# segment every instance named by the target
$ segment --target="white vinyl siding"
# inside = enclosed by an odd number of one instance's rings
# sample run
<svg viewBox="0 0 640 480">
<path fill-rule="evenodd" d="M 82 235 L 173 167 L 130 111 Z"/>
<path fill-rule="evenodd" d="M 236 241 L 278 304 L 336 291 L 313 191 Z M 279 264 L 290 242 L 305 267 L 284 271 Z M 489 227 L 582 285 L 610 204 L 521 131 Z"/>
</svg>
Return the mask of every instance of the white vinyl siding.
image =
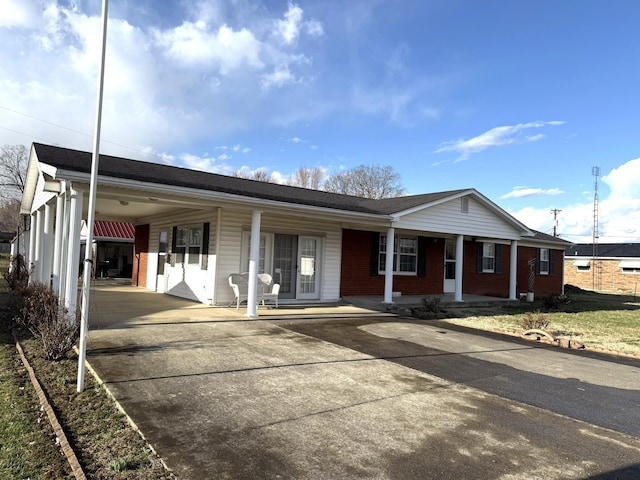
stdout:
<svg viewBox="0 0 640 480">
<path fill-rule="evenodd" d="M 168 244 L 171 261 L 165 264 L 165 271 L 166 293 L 180 297 L 204 303 L 210 303 L 213 296 L 213 276 L 216 254 L 214 247 L 216 243 L 215 235 L 216 215 L 216 210 L 178 211 L 174 213 L 140 219 L 137 224 L 150 223 L 149 250 L 149 257 L 147 273 L 147 289 L 156 290 L 158 248 L 160 231 L 168 231 Z M 176 262 L 175 252 L 171 251 L 173 243 L 173 227 L 180 226 L 197 226 L 202 227 L 204 223 L 210 223 L 210 228 L 208 248 L 209 254 L 207 260 L 203 261 L 201 252 L 204 247 L 201 243 L 198 263 L 185 263 Z M 195 245 L 190 245 L 192 255 L 195 259 Z M 201 265 L 209 265 L 203 269 Z"/>
<path fill-rule="evenodd" d="M 450 234 L 464 234 L 478 237 L 495 238 L 514 240 L 520 240 L 520 231 L 473 198 L 469 198 L 468 209 L 465 213 L 461 212 L 461 199 L 455 199 L 402 217 L 393 225 L 398 229 L 403 229 Z"/>
<path fill-rule="evenodd" d="M 340 296 L 340 271 L 341 263 L 342 231 L 340 222 L 320 221 L 312 217 L 306 218 L 291 217 L 262 211 L 261 220 L 261 234 L 266 236 L 278 233 L 321 237 L 321 270 L 319 300 L 338 300 Z M 241 240 L 244 235 L 249 236 L 251 224 L 252 211 L 232 208 L 223 208 L 221 214 L 221 228 L 220 251 L 216 283 L 219 289 L 216 296 L 217 305 L 226 305 L 232 300 L 233 295 L 228 283 L 228 276 L 232 273 L 237 273 L 247 268 L 243 259 L 247 258 L 247 253 L 243 253 Z M 268 269 L 269 255 L 265 254 L 265 268 Z"/>
</svg>

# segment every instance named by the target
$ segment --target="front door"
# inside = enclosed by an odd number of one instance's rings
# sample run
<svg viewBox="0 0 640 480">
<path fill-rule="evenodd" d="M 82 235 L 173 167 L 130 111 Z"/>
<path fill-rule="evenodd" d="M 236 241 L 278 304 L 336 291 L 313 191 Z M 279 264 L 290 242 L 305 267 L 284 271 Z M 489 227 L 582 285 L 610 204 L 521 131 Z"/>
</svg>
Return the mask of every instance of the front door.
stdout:
<svg viewBox="0 0 640 480">
<path fill-rule="evenodd" d="M 455 292 L 455 281 L 456 259 L 456 244 L 455 240 L 447 240 L 445 247 L 444 270 L 444 281 L 443 292 L 448 293 Z"/>
<path fill-rule="evenodd" d="M 156 291 L 163 293 L 167 290 L 167 286 L 165 271 L 165 267 L 167 259 L 168 239 L 168 231 L 161 231 L 159 234 L 159 242 L 158 249 L 157 266 Z"/>
<path fill-rule="evenodd" d="M 276 234 L 274 237 L 274 245 L 273 276 L 274 282 L 280 284 L 280 292 L 279 297 L 283 299 L 296 299 L 297 269 L 297 243 L 298 237 L 293 235 Z"/>
<path fill-rule="evenodd" d="M 298 249 L 299 253 L 298 258 L 298 299 L 319 299 L 319 285 L 320 245 L 321 239 L 317 237 L 300 236 Z"/>
</svg>

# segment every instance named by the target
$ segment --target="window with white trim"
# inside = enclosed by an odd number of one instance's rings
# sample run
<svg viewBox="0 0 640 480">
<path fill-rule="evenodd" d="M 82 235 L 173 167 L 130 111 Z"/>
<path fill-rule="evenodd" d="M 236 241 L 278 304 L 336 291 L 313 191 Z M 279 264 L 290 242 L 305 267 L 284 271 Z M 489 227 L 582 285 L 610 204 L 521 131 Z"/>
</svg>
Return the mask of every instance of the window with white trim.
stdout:
<svg viewBox="0 0 640 480">
<path fill-rule="evenodd" d="M 418 246 L 418 238 L 413 236 L 397 236 L 394 241 L 393 268 L 394 274 L 407 274 L 405 275 L 417 274 Z M 379 272 L 383 274 L 386 270 L 387 240 L 386 235 L 380 235 L 379 254 Z"/>
<path fill-rule="evenodd" d="M 495 244 L 493 243 L 484 242 L 482 252 L 482 273 L 495 273 Z"/>
<path fill-rule="evenodd" d="M 269 234 L 261 233 L 260 237 L 259 248 L 258 273 L 270 272 L 271 269 L 272 245 L 273 234 Z M 241 272 L 248 272 L 249 268 L 250 254 L 251 245 L 250 244 L 250 238 L 251 232 L 245 230 L 242 235 L 242 245 Z"/>
<path fill-rule="evenodd" d="M 183 263 L 187 265 L 200 265 L 201 257 L 203 234 L 203 224 L 198 225 L 184 226 L 178 226 L 176 230 L 175 253 L 175 263 Z"/>
<path fill-rule="evenodd" d="M 640 261 L 621 261 L 619 265 L 621 269 L 623 274 L 640 274 Z"/>
<path fill-rule="evenodd" d="M 539 255 L 540 255 L 539 270 L 539 274 L 544 275 L 548 275 L 549 273 L 549 249 L 545 248 L 540 248 Z"/>
</svg>

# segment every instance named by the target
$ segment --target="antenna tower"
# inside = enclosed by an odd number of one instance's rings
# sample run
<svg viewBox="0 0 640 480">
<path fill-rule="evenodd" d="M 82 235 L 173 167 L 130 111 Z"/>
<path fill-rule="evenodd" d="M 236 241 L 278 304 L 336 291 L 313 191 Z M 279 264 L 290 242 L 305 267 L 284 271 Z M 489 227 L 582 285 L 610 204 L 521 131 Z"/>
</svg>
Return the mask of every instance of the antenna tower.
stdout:
<svg viewBox="0 0 640 480">
<path fill-rule="evenodd" d="M 602 288 L 601 262 L 599 260 L 598 250 L 599 234 L 599 208 L 598 185 L 598 180 L 600 173 L 600 168 L 596 166 L 592 168 L 592 174 L 595 178 L 594 187 L 593 220 L 593 238 L 592 242 L 593 248 L 593 265 L 592 272 L 593 290 L 598 291 Z"/>
</svg>

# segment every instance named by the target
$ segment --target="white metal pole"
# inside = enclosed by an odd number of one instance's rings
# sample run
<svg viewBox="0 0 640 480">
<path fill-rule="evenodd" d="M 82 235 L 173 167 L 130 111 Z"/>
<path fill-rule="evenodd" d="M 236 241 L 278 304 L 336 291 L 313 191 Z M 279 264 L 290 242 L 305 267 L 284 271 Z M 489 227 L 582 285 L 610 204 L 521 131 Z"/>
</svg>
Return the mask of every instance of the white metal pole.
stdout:
<svg viewBox="0 0 640 480">
<path fill-rule="evenodd" d="M 108 0 L 102 0 L 102 34 L 101 57 L 97 95 L 97 106 L 92 159 L 87 225 L 87 232 L 85 248 L 85 256 L 82 297 L 79 348 L 77 391 L 82 393 L 84 386 L 87 333 L 88 327 L 88 317 L 90 290 L 90 285 L 93 268 L 92 252 L 93 234 L 95 219 L 95 211 L 96 193 L 99 159 L 99 155 L 104 79 L 105 60 L 107 33 Z"/>
<path fill-rule="evenodd" d="M 60 289 L 61 285 L 62 253 L 63 226 L 64 218 L 64 203 L 65 205 L 64 193 L 60 193 L 56 198 L 55 220 L 54 233 L 53 263 L 52 270 L 52 287 L 54 292 L 61 298 Z"/>
</svg>

